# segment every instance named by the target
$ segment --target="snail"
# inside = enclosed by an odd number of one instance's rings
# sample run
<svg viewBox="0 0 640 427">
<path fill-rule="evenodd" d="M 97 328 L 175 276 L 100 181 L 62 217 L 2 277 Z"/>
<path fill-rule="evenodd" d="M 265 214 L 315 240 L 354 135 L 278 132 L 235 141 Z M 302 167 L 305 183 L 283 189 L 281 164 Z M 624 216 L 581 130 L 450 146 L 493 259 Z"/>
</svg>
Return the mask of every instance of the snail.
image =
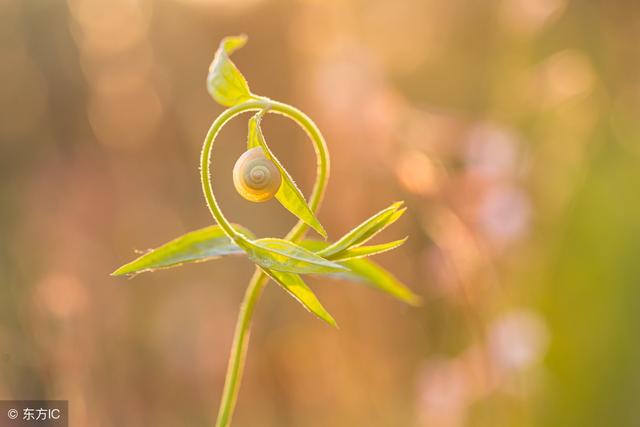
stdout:
<svg viewBox="0 0 640 427">
<path fill-rule="evenodd" d="M 239 194 L 246 199 L 253 202 L 264 202 L 274 197 L 280 187 L 282 180 L 281 173 L 275 164 L 265 156 L 263 149 L 260 147 L 256 147 L 247 151 L 240 156 L 236 162 L 233 169 L 233 181 L 236 189 Z"/>
</svg>

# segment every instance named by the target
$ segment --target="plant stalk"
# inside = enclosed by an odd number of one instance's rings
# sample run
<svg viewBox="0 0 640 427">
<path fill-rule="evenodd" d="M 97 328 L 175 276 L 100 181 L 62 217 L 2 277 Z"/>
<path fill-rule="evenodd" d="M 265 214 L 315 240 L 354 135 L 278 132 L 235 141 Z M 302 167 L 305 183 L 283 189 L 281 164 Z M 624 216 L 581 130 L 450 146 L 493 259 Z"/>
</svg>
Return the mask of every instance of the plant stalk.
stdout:
<svg viewBox="0 0 640 427">
<path fill-rule="evenodd" d="M 250 335 L 250 330 L 252 318 L 255 306 L 266 283 L 267 276 L 257 267 L 256 270 L 249 283 L 241 306 L 236 325 L 231 352 L 229 358 L 225 382 L 218 415 L 216 423 L 216 427 L 226 427 L 230 425 L 231 420 L 237 399 L 242 375 L 244 368 Z"/>
<path fill-rule="evenodd" d="M 283 115 L 293 120 L 305 130 L 314 146 L 317 159 L 317 176 L 309 202 L 310 209 L 315 213 L 319 207 L 325 192 L 329 174 L 329 158 L 326 143 L 315 123 L 301 111 L 287 104 L 259 97 L 252 99 L 225 110 L 212 124 L 205 139 L 201 155 L 201 180 L 206 201 L 214 218 L 230 239 L 240 245 L 247 237 L 236 231 L 223 214 L 213 193 L 210 177 L 210 160 L 213 143 L 223 126 L 234 117 L 246 111 L 264 111 Z M 227 373 L 216 424 L 216 427 L 226 427 L 230 425 L 239 390 L 249 342 L 251 322 L 255 306 L 268 278 L 258 266 L 245 292 L 238 317 L 228 364 Z M 284 239 L 299 243 L 309 227 L 300 219 Z"/>
</svg>

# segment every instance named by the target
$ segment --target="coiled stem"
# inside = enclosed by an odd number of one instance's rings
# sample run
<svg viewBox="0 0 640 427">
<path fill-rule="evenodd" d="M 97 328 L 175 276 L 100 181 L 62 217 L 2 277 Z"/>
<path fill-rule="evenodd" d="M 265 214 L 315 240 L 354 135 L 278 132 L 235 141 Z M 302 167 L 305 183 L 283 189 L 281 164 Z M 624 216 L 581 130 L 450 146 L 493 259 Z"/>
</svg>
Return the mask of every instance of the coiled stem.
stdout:
<svg viewBox="0 0 640 427">
<path fill-rule="evenodd" d="M 283 115 L 294 121 L 305 130 L 314 146 L 317 159 L 317 175 L 309 202 L 310 209 L 315 213 L 320 205 L 328 182 L 330 162 L 326 142 L 314 122 L 303 112 L 287 104 L 260 97 L 255 98 L 229 108 L 217 117 L 211 126 L 204 141 L 201 156 L 201 180 L 206 202 L 214 218 L 229 238 L 241 246 L 247 237 L 236 231 L 223 214 L 213 193 L 210 175 L 210 161 L 212 146 L 220 131 L 227 122 L 238 115 L 250 111 L 264 111 Z M 245 362 L 249 339 L 251 322 L 256 303 L 268 278 L 257 266 L 246 290 L 236 324 L 223 392 L 217 419 L 216 427 L 229 427 L 237 399 Z M 294 242 L 300 241 L 308 229 L 307 225 L 300 219 L 284 238 Z"/>
</svg>

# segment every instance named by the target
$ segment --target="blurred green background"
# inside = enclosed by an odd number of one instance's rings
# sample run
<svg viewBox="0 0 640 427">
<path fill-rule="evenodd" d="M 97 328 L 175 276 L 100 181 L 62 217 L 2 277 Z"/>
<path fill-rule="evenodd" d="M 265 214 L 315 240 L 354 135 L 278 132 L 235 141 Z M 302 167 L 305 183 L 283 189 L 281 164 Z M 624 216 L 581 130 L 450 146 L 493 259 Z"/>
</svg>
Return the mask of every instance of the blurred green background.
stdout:
<svg viewBox="0 0 640 427">
<path fill-rule="evenodd" d="M 207 0 L 0 0 L 0 399 L 68 398 L 72 426 L 211 426 L 221 391 L 235 317 L 253 264 L 242 258 L 225 259 L 123 280 L 109 277 L 111 271 L 134 256 L 134 251 L 155 247 L 187 231 L 213 223 L 201 194 L 198 171 L 200 145 L 211 121 L 221 111 L 205 90 L 206 71 L 221 37 L 246 32 L 251 40 L 234 58 L 256 93 L 294 104 L 314 118 L 326 136 L 332 156 L 332 176 L 320 218 L 333 239 L 394 200 L 405 199 L 410 211 L 386 235 L 386 240 L 411 235 L 407 245 L 378 259 L 426 300 L 423 308 L 410 308 L 372 290 L 352 284 L 317 280 L 310 283 L 342 328 L 336 332 L 314 318 L 275 286 L 269 284 L 257 308 L 247 368 L 233 425 L 239 427 L 640 426 L 640 343 L 637 336 L 640 317 L 640 161 L 640 3 L 629 1 L 527 0 L 401 0 L 397 1 Z M 237 196 L 231 183 L 231 167 L 244 148 L 247 122 L 240 118 L 226 128 L 214 150 L 215 188 L 229 217 L 262 235 L 283 235 L 295 221 L 276 201 L 254 206 Z M 312 147 L 294 123 L 269 115 L 263 126 L 271 146 L 308 195 L 315 171 Z"/>
</svg>

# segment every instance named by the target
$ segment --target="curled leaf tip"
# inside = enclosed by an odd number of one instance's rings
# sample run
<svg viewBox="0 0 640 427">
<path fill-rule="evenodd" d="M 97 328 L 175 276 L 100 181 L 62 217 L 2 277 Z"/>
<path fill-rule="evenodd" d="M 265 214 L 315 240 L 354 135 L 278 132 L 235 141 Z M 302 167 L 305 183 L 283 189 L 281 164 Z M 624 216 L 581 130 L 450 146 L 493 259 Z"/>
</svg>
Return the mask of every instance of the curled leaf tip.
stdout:
<svg viewBox="0 0 640 427">
<path fill-rule="evenodd" d="M 245 34 L 241 34 L 236 36 L 227 36 L 223 38 L 219 46 L 222 47 L 228 55 L 232 54 L 236 50 L 243 47 L 248 41 L 248 36 Z"/>
<path fill-rule="evenodd" d="M 251 98 L 252 95 L 247 82 L 245 78 L 229 57 L 234 52 L 245 45 L 247 41 L 246 35 L 224 37 L 221 41 L 210 66 L 207 78 L 207 89 L 216 102 L 222 105 L 229 107 L 236 105 Z"/>
</svg>

